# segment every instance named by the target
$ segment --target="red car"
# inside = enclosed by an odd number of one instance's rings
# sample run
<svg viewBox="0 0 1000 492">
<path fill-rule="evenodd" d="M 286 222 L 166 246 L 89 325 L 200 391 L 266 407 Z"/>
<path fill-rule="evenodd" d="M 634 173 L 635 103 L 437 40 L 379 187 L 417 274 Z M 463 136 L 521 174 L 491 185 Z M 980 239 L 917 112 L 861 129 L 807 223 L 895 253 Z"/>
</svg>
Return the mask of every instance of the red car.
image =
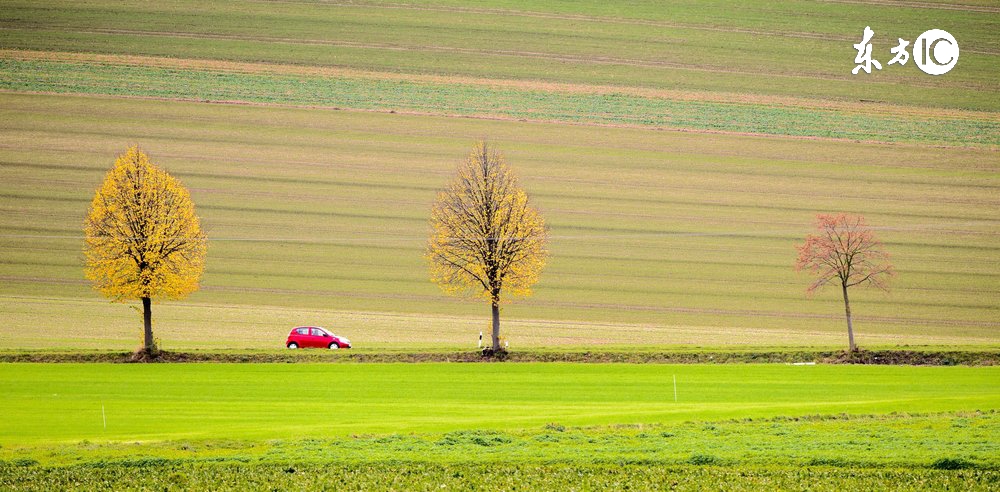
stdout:
<svg viewBox="0 0 1000 492">
<path fill-rule="evenodd" d="M 351 342 L 346 338 L 332 334 L 321 327 L 296 327 L 291 330 L 286 341 L 286 347 L 290 349 L 307 348 L 311 347 L 335 349 L 344 348 L 351 348 Z"/>
</svg>

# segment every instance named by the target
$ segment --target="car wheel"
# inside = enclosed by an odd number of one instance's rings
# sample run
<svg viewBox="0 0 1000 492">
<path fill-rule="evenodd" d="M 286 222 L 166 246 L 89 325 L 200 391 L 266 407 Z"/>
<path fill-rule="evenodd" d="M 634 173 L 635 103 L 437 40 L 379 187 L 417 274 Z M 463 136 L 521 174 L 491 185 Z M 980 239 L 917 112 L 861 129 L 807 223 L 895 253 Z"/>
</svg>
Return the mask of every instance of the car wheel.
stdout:
<svg viewBox="0 0 1000 492">
<path fill-rule="evenodd" d="M 287 346 L 288 349 L 296 349 L 299 347 L 297 343 L 293 342 L 291 344 L 290 342 Z"/>
<path fill-rule="evenodd" d="M 328 348 L 331 350 L 334 350 L 339 349 L 339 345 L 335 342 L 331 342 Z"/>
</svg>

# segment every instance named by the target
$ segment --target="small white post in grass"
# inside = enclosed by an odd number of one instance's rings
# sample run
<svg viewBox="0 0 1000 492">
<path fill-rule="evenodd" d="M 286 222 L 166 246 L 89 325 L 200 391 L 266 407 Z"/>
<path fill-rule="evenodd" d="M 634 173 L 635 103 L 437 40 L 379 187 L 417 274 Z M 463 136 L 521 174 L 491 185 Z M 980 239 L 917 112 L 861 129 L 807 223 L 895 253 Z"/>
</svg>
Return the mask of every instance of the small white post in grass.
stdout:
<svg viewBox="0 0 1000 492">
<path fill-rule="evenodd" d="M 106 431 L 106 417 L 104 404 L 102 402 L 102 416 L 103 426 Z"/>
<path fill-rule="evenodd" d="M 676 402 L 678 401 L 677 392 L 677 386 L 676 375 L 673 375 L 674 398 L 675 403 Z"/>
</svg>

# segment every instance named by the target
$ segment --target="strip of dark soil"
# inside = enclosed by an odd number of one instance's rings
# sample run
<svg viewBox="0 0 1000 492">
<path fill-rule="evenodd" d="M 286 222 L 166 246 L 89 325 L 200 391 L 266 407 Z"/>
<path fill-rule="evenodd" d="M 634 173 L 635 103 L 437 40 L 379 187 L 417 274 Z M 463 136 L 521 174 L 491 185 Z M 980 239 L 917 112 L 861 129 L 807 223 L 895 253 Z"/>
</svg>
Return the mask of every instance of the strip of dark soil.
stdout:
<svg viewBox="0 0 1000 492">
<path fill-rule="evenodd" d="M 671 352 L 637 352 L 609 351 L 547 352 L 541 351 L 507 352 L 486 356 L 479 352 L 415 352 L 411 353 L 391 352 L 383 353 L 339 351 L 310 351 L 300 350 L 276 353 L 176 352 L 163 350 L 154 357 L 137 357 L 133 352 L 18 352 L 0 353 L 0 362 L 69 363 L 134 363 L 138 362 L 161 363 L 187 363 L 204 362 L 227 363 L 411 363 L 432 362 L 485 363 L 508 362 L 634 363 L 689 364 L 761 363 L 915 365 L 942 366 L 962 365 L 971 366 L 991 366 L 1000 364 L 1000 351 L 925 351 L 903 350 L 816 351 Z"/>
</svg>

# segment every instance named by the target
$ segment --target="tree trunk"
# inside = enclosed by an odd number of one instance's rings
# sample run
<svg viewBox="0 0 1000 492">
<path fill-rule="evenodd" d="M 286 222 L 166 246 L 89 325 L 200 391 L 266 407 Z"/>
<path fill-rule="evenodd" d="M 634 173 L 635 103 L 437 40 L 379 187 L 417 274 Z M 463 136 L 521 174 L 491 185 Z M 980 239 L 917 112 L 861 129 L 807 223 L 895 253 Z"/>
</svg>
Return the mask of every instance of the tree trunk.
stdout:
<svg viewBox="0 0 1000 492">
<path fill-rule="evenodd" d="M 498 353 L 501 349 L 499 337 L 500 335 L 500 314 L 498 301 L 494 300 L 492 303 L 492 337 L 493 351 Z"/>
<path fill-rule="evenodd" d="M 148 354 L 152 354 L 154 346 L 151 318 L 151 299 L 148 297 L 142 297 L 143 311 L 144 333 L 144 349 Z"/>
<path fill-rule="evenodd" d="M 848 295 L 848 288 L 846 283 L 842 283 L 842 288 L 845 306 L 849 340 L 849 347 L 852 352 L 857 350 L 854 338 L 851 313 Z"/>
</svg>

